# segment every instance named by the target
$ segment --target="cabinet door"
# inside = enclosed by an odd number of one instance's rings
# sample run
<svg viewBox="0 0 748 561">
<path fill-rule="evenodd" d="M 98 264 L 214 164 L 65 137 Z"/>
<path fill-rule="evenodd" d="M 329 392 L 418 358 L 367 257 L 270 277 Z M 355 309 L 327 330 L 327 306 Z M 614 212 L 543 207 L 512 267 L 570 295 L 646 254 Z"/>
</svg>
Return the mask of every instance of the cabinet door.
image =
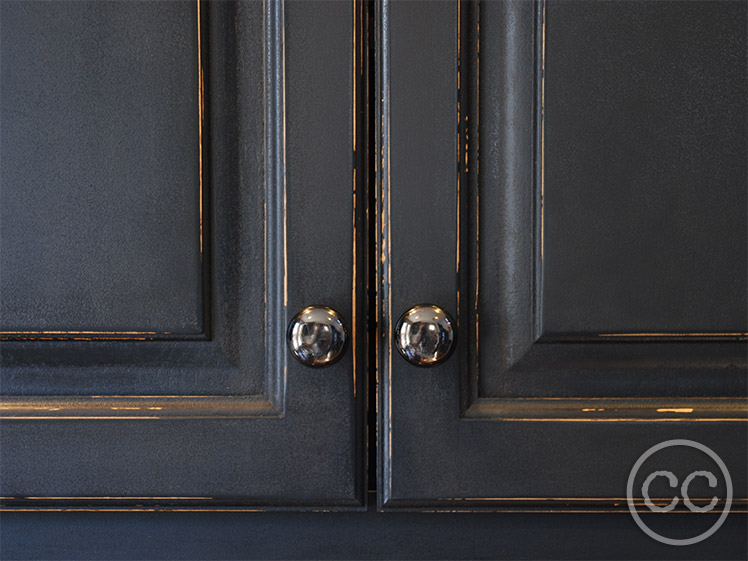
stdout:
<svg viewBox="0 0 748 561">
<path fill-rule="evenodd" d="M 638 458 L 654 445 L 674 439 L 693 440 L 710 448 L 722 459 L 732 479 L 732 511 L 745 510 L 746 484 L 746 2 L 655 2 L 550 0 L 538 3 L 524 1 L 384 3 L 380 10 L 383 33 L 380 55 L 383 174 L 380 181 L 381 395 L 380 502 L 385 508 L 627 510 L 627 481 Z M 398 354 L 396 322 L 407 309 L 422 303 L 435 304 L 451 315 L 456 326 L 456 352 L 433 368 L 418 368 Z M 710 457 L 683 445 L 666 448 L 656 460 L 682 483 L 695 469 L 718 471 Z M 720 511 L 730 495 L 721 476 L 716 490 L 703 484 L 694 496 L 708 502 L 716 494 Z M 677 492 L 661 479 L 650 497 L 666 506 Z M 641 479 L 635 479 L 634 508 L 644 510 Z"/>
<path fill-rule="evenodd" d="M 127 508 L 255 506 L 259 507 L 360 506 L 363 492 L 361 365 L 356 340 L 361 331 L 360 219 L 364 204 L 356 203 L 358 154 L 356 90 L 362 73 L 360 7 L 351 2 L 187 2 L 4 2 L 0 5 L 2 86 L 1 105 L 0 263 L 2 354 L 2 493 L 6 505 L 22 508 L 74 507 Z M 350 339 L 341 360 L 327 368 L 312 369 L 292 359 L 285 346 L 288 320 L 308 305 L 326 305 L 341 314 Z"/>
</svg>

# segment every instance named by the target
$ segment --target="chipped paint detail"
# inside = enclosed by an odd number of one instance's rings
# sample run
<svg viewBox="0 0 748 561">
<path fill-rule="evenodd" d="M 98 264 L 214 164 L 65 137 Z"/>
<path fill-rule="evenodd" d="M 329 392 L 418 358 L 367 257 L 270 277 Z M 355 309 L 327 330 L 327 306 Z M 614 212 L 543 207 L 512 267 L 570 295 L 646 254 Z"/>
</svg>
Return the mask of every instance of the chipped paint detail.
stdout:
<svg viewBox="0 0 748 561">
<path fill-rule="evenodd" d="M 680 422 L 684 421 L 707 422 L 748 422 L 748 403 L 742 398 L 633 398 L 587 397 L 553 398 L 481 398 L 475 401 L 464 414 L 464 419 L 488 419 L 505 421 L 544 422 Z M 662 415 L 673 412 L 676 416 Z M 682 417 L 684 413 L 692 416 Z"/>
<path fill-rule="evenodd" d="M 705 341 L 714 340 L 743 341 L 748 340 L 748 333 L 737 332 L 731 333 L 724 333 L 716 332 L 712 333 L 706 332 L 683 332 L 679 333 L 675 332 L 659 332 L 637 333 L 604 333 L 593 336 L 603 339 L 623 339 L 635 341 L 636 340 L 655 340 L 659 339 L 664 340 L 670 339 L 675 340 L 683 340 L 687 339 L 696 341 L 701 340 Z"/>
<path fill-rule="evenodd" d="M 205 103 L 204 99 L 205 95 L 202 42 L 201 37 L 202 33 L 201 10 L 201 0 L 197 0 L 197 52 L 198 74 L 198 144 L 199 196 L 199 243 L 201 260 L 204 260 L 204 251 L 203 208 L 204 188 L 203 183 L 204 179 L 203 144 L 203 135 L 205 108 Z M 202 266 L 205 267 L 204 261 Z"/>
<path fill-rule="evenodd" d="M 390 390 L 392 382 L 393 338 L 392 331 L 392 275 L 391 202 L 390 131 L 390 71 L 389 50 L 390 46 L 389 23 L 390 0 L 382 0 L 376 6 L 379 20 L 376 35 L 378 46 L 377 55 L 378 99 L 376 120 L 379 124 L 379 130 L 376 136 L 376 158 L 379 168 L 375 170 L 377 177 L 378 235 L 376 241 L 380 264 L 377 274 L 377 283 L 379 287 L 376 298 L 379 321 L 377 323 L 377 339 L 382 342 L 377 353 L 377 378 L 382 374 L 385 388 L 378 397 L 380 409 L 378 416 L 379 422 L 383 428 L 381 441 L 379 445 L 379 469 L 381 486 L 378 498 L 380 505 L 385 504 L 392 493 L 392 394 Z"/>
<path fill-rule="evenodd" d="M 543 262 L 544 258 L 545 236 L 545 102 L 546 80 L 546 1 L 542 0 L 541 20 L 540 71 L 540 105 L 539 110 L 540 132 L 540 199 L 539 203 L 540 209 L 540 261 Z"/>
<path fill-rule="evenodd" d="M 538 501 L 561 502 L 601 502 L 616 501 L 623 502 L 627 501 L 627 497 L 447 497 L 445 498 L 437 498 L 436 501 L 495 501 L 499 502 L 518 501 Z M 672 501 L 672 497 L 666 498 L 649 498 L 654 503 L 661 503 L 668 504 Z M 708 503 L 713 499 L 709 498 L 693 498 L 691 502 L 698 503 Z M 748 503 L 748 498 L 735 498 L 732 502 L 743 502 Z M 635 499 L 635 502 L 640 502 L 643 504 L 644 499 Z M 725 499 L 717 499 L 723 502 Z"/>
<path fill-rule="evenodd" d="M 12 420 L 81 419 L 156 420 L 166 418 L 202 418 L 251 417 L 264 416 L 273 417 L 280 416 L 282 412 L 272 403 L 260 396 L 76 396 L 51 397 L 39 396 L 6 397 L 0 398 L 0 419 Z"/>
<path fill-rule="evenodd" d="M 0 500 L 88 500 L 213 500 L 213 497 L 205 496 L 23 496 L 21 497 L 0 497 Z"/>
<path fill-rule="evenodd" d="M 472 497 L 422 498 L 396 499 L 389 502 L 388 508 L 415 508 L 424 512 L 519 512 L 547 512 L 552 513 L 575 512 L 608 512 L 629 513 L 626 498 L 614 497 L 533 497 L 519 496 L 517 497 Z M 730 512 L 748 512 L 748 499 L 741 498 L 732 500 L 733 507 Z M 652 512 L 643 498 L 634 498 L 634 507 L 643 512 Z M 659 497 L 649 499 L 655 505 L 666 505 L 672 503 L 672 497 L 666 498 Z M 693 504 L 710 504 L 712 498 L 700 498 L 692 500 Z M 673 513 L 695 513 L 682 505 Z M 720 498 L 717 504 L 724 504 L 725 498 Z M 450 508 L 445 508 L 444 503 L 449 503 Z"/>
</svg>

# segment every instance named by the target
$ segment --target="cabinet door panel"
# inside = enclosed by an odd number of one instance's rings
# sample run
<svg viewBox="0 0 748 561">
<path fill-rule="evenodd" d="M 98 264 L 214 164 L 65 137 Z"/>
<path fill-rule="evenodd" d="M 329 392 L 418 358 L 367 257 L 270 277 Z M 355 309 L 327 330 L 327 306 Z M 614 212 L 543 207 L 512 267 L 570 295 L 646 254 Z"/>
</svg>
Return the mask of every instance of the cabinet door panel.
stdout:
<svg viewBox="0 0 748 561">
<path fill-rule="evenodd" d="M 2 4 L 3 34 L 2 136 L 0 150 L 3 154 L 0 245 L 2 294 L 0 330 L 14 334 L 69 331 L 201 333 L 202 329 L 201 180 L 199 159 L 201 124 L 198 109 L 197 28 L 196 3 L 173 2 L 166 5 L 131 3 L 112 10 L 111 4 L 48 4 L 34 2 Z"/>
<path fill-rule="evenodd" d="M 738 2 L 548 2 L 384 3 L 382 7 L 382 150 L 380 270 L 381 294 L 381 504 L 385 507 L 438 508 L 541 508 L 626 510 L 626 480 L 637 458 L 655 443 L 678 438 L 694 440 L 713 448 L 725 462 L 733 480 L 734 509 L 745 508 L 746 450 L 746 77 L 746 4 Z M 457 350 L 447 362 L 426 370 L 409 364 L 395 351 L 394 328 L 400 314 L 423 301 L 437 304 L 454 316 L 458 327 Z M 674 455 L 685 477 L 700 460 Z"/>
<path fill-rule="evenodd" d="M 37 2 L 2 2 L 3 131 L 2 186 L 2 404 L 2 497 L 10 507 L 41 508 L 63 505 L 107 507 L 241 506 L 357 506 L 362 500 L 361 364 L 349 348 L 339 363 L 314 371 L 287 357 L 286 322 L 308 304 L 328 305 L 344 316 L 351 338 L 359 336 L 363 298 L 355 298 L 361 273 L 350 249 L 361 245 L 363 202 L 356 204 L 355 99 L 361 58 L 354 58 L 354 37 L 360 45 L 359 6 L 352 3 L 98 2 L 69 6 Z M 318 201 L 336 200 L 336 206 L 323 213 Z"/>
</svg>

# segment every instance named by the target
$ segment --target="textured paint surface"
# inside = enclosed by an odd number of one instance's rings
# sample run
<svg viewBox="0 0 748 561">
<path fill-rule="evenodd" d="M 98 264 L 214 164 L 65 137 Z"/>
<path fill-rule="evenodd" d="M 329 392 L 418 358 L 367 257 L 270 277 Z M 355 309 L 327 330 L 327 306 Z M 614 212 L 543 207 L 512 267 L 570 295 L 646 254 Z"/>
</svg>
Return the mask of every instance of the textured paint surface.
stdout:
<svg viewBox="0 0 748 561">
<path fill-rule="evenodd" d="M 379 513 L 370 511 L 354 513 L 5 513 L 0 530 L 0 556 L 4 559 L 84 560 L 117 559 L 194 559 L 204 560 L 281 559 L 443 559 L 447 560 L 504 559 L 663 559 L 734 559 L 746 558 L 745 515 L 730 516 L 717 534 L 705 542 L 690 547 L 673 547 L 658 543 L 643 534 L 626 514 L 576 514 L 479 513 L 461 514 L 437 513 Z M 691 531 L 699 525 L 697 516 L 675 515 L 681 531 Z"/>
<path fill-rule="evenodd" d="M 543 333 L 747 332 L 748 215 L 746 154 L 748 150 L 748 83 L 745 2 L 549 2 L 546 16 L 545 121 L 545 223 Z"/>
<path fill-rule="evenodd" d="M 353 6 L 347 3 L 205 2 L 200 6 L 205 47 L 206 129 L 205 138 L 212 218 L 207 224 L 205 251 L 211 256 L 211 329 L 202 337 L 148 341 L 1 341 L 2 392 L 0 415 L 16 417 L 0 421 L 0 493 L 5 503 L 17 506 L 29 496 L 34 505 L 64 504 L 154 508 L 163 504 L 224 506 L 356 508 L 362 501 L 365 477 L 362 448 L 361 399 L 355 399 L 351 348 L 334 366 L 314 372 L 288 357 L 285 336 L 288 318 L 308 304 L 331 304 L 348 322 L 352 316 L 352 180 Z M 145 58 L 171 61 L 171 36 L 154 32 L 149 15 L 128 2 L 101 3 L 101 12 L 122 18 L 125 29 L 142 29 L 149 42 L 122 46 L 132 50 L 145 49 Z M 26 3 L 52 20 L 57 10 L 63 13 L 50 27 L 59 35 L 95 33 L 99 28 L 80 30 L 68 3 Z M 174 17 L 172 3 L 156 2 L 149 6 L 175 30 L 185 30 L 193 42 L 196 19 Z M 79 55 L 106 68 L 118 60 L 111 51 L 90 45 Z M 181 89 L 160 84 L 163 104 L 180 104 Z M 194 49 L 178 74 L 195 73 Z M 163 290 L 180 292 L 182 279 L 173 275 Z M 170 114 L 156 115 L 158 127 L 168 126 Z M 188 236 L 175 232 L 181 242 L 199 232 L 197 220 Z M 121 195 L 109 185 L 107 195 Z M 133 123 L 136 134 L 146 127 Z M 136 302 L 148 307 L 147 297 Z M 39 45 L 52 49 L 41 37 Z M 362 220 L 362 204 L 355 219 Z M 85 226 L 85 215 L 75 223 Z"/>
<path fill-rule="evenodd" d="M 382 233 L 383 261 L 379 276 L 387 293 L 381 341 L 385 341 L 397 316 L 418 302 L 430 301 L 457 315 L 458 351 L 443 364 L 427 370 L 413 367 L 384 345 L 380 350 L 380 504 L 386 509 L 450 509 L 501 508 L 509 502 L 558 508 L 564 497 L 593 508 L 620 508 L 629 468 L 642 451 L 662 440 L 690 437 L 718 450 L 733 475 L 735 497 L 746 497 L 746 359 L 744 338 L 745 256 L 745 157 L 734 152 L 745 144 L 745 65 L 730 64 L 745 46 L 745 3 L 680 2 L 568 2 L 548 0 L 547 4 L 518 1 L 473 3 L 385 2 L 381 69 L 390 88 L 383 90 L 383 139 L 392 175 L 382 175 L 382 199 L 393 203 L 382 210 L 388 229 Z M 685 266 L 678 256 L 662 257 L 678 261 L 667 277 L 641 285 L 659 251 L 649 230 L 653 214 L 628 198 L 621 173 L 601 180 L 602 156 L 616 157 L 617 151 L 641 154 L 626 170 L 643 179 L 662 178 L 657 186 L 680 200 L 661 223 L 663 243 L 682 257 L 677 235 L 701 236 L 703 246 L 716 248 Z M 626 301 L 602 289 L 595 274 L 584 275 L 582 288 L 561 281 L 561 272 L 583 271 L 594 260 L 559 262 L 559 257 L 597 251 L 606 242 L 584 226 L 595 221 L 624 225 L 640 249 L 640 262 L 626 244 L 611 243 L 606 249 L 630 265 L 615 278 L 619 289 L 638 292 L 629 317 L 614 311 Z M 680 103 L 649 136 L 631 133 L 632 115 L 648 121 L 651 99 L 660 107 L 677 94 L 696 102 L 701 113 L 690 114 Z M 713 90 L 681 71 L 691 62 L 697 69 L 716 59 Z M 664 172 L 685 162 L 683 151 L 704 164 L 684 179 L 683 170 Z M 726 211 L 720 222 L 706 218 L 713 203 Z M 665 301 L 698 301 L 692 314 Z M 609 105 L 607 96 L 625 96 L 640 91 L 621 106 Z M 719 139 L 688 144 L 699 130 Z M 661 50 L 662 37 L 688 37 Z M 697 468 L 698 460 L 686 457 L 679 468 Z M 605 137 L 596 127 L 599 121 L 611 123 Z M 653 319 L 671 329 L 658 334 Z M 600 217 L 595 205 L 601 201 L 608 216 Z M 578 172 L 572 185 L 566 179 L 570 169 Z M 605 336 L 584 330 L 603 326 Z M 715 278 L 711 259 L 723 267 Z M 656 163 L 647 150 L 662 150 Z M 649 184 L 638 182 L 638 198 Z M 561 332 L 547 332 L 555 321 Z M 629 338 L 610 336 L 628 330 Z"/>
<path fill-rule="evenodd" d="M 2 83 L 0 93 L 0 153 L 0 331 L 143 331 L 200 333 L 203 327 L 200 222 L 200 163 L 197 16 L 196 1 L 174 2 L 84 2 L 68 3 L 4 2 L 0 8 Z"/>
</svg>

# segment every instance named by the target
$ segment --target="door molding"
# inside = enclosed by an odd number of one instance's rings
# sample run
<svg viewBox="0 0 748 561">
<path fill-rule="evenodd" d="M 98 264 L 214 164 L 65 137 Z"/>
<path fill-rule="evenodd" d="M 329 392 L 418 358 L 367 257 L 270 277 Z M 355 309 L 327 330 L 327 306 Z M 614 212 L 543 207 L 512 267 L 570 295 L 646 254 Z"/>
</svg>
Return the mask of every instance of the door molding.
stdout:
<svg viewBox="0 0 748 561">
<path fill-rule="evenodd" d="M 81 369 L 84 376 L 93 369 L 97 378 L 116 377 L 120 371 L 136 366 L 154 369 L 153 378 L 177 364 L 201 365 L 200 377 L 216 378 L 231 370 L 236 381 L 261 364 L 262 391 L 243 395 L 213 395 L 171 394 L 168 390 L 146 396 L 118 387 L 112 395 L 5 395 L 0 398 L 0 418 L 19 419 L 150 419 L 171 418 L 283 416 L 286 368 L 285 330 L 288 290 L 286 237 L 284 2 L 263 2 L 263 49 L 255 53 L 236 45 L 260 69 L 264 88 L 264 130 L 261 135 L 253 131 L 246 131 L 264 146 L 264 260 L 262 285 L 263 323 L 252 327 L 263 340 L 264 361 L 249 362 L 240 356 L 245 353 L 236 321 L 226 318 L 242 300 L 240 281 L 225 279 L 211 285 L 211 255 L 217 260 L 216 269 L 225 270 L 235 258 L 228 243 L 212 243 L 211 234 L 215 230 L 217 236 L 233 235 L 223 231 L 227 208 L 219 191 L 211 194 L 210 153 L 210 80 L 205 75 L 211 71 L 209 47 L 209 3 L 197 0 L 197 51 L 199 136 L 200 202 L 200 249 L 203 262 L 204 306 L 204 332 L 196 336 L 149 332 L 24 332 L 2 333 L 3 369 L 19 379 L 40 368 L 49 368 L 49 359 L 53 360 L 52 372 Z M 238 110 L 244 114 L 243 106 L 252 101 L 237 98 Z M 64 390 L 66 382 L 64 374 L 54 378 Z M 211 298 L 211 286 L 220 292 Z M 45 381 L 45 391 L 54 386 Z M 69 358 L 60 360 L 56 354 Z"/>
<path fill-rule="evenodd" d="M 626 448 L 601 445 L 594 458 L 610 457 L 611 487 L 621 479 L 622 462 L 649 439 L 685 430 L 709 441 L 718 430 L 739 439 L 746 427 L 744 333 L 624 333 L 543 337 L 540 293 L 543 225 L 545 2 L 454 2 L 450 4 L 404 5 L 384 0 L 378 4 L 379 124 L 377 150 L 382 172 L 378 179 L 379 342 L 378 375 L 380 381 L 379 504 L 381 508 L 499 510 L 506 508 L 626 511 L 626 501 L 594 484 L 571 497 L 552 481 L 582 477 L 591 466 L 568 446 L 574 437 L 602 442 L 625 433 Z M 445 364 L 429 369 L 409 366 L 394 351 L 393 329 L 400 314 L 418 302 L 430 302 L 457 314 L 458 350 Z M 503 324 L 485 322 L 480 292 L 501 286 Z M 676 373 L 687 378 L 689 393 L 666 395 L 665 379 Z M 493 353 L 490 369 L 479 361 L 489 337 L 503 345 L 502 353 Z M 413 38 L 428 32 L 430 51 Z M 690 371 L 681 366 L 690 359 L 700 366 Z M 559 471 L 543 479 L 553 464 Z M 494 29 L 493 41 L 484 39 Z"/>
</svg>

